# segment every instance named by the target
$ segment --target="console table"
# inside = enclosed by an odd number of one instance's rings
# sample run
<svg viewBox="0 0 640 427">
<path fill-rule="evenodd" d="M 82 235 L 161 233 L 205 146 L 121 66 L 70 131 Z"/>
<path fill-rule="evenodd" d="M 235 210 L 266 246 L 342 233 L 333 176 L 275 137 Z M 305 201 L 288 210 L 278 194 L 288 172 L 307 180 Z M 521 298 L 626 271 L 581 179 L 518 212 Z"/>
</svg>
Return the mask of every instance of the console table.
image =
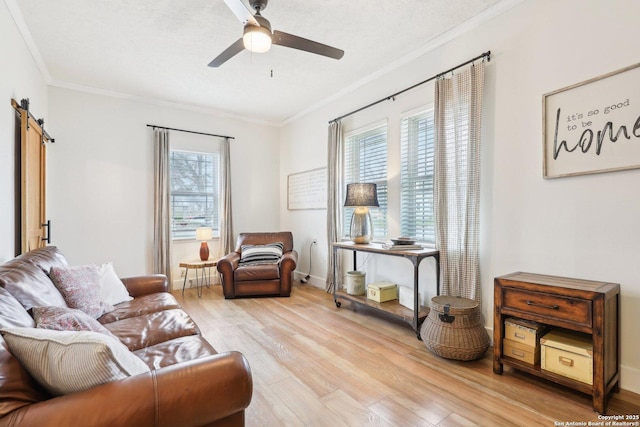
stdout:
<svg viewBox="0 0 640 427">
<path fill-rule="evenodd" d="M 594 410 L 601 414 L 605 413 L 608 393 L 620 390 L 619 357 L 619 284 L 567 278 L 529 273 L 518 272 L 495 278 L 494 284 L 494 352 L 493 369 L 496 374 L 503 374 L 503 365 L 508 365 L 520 370 L 591 395 Z M 540 364 L 531 365 L 509 357 L 503 353 L 503 342 L 505 330 L 504 319 L 510 316 L 530 320 L 562 329 L 581 332 L 591 336 L 593 343 L 593 385 L 585 383 L 541 369 Z"/>
<path fill-rule="evenodd" d="M 336 242 L 332 244 L 334 265 L 333 278 L 333 295 L 336 306 L 341 307 L 341 300 L 345 300 L 366 308 L 383 312 L 392 317 L 410 324 L 416 332 L 418 340 L 420 338 L 420 327 L 428 314 L 428 308 L 422 307 L 419 300 L 419 265 L 424 258 L 434 258 L 436 263 L 436 294 L 440 293 L 439 284 L 440 276 L 439 251 L 435 249 L 409 250 L 384 249 L 381 244 L 356 244 L 352 242 Z M 338 253 L 341 249 L 353 251 L 353 269 L 357 270 L 357 252 L 363 252 L 389 256 L 394 256 L 408 259 L 413 264 L 414 292 L 414 310 L 401 306 L 397 300 L 380 303 L 371 300 L 364 296 L 351 295 L 339 289 L 337 265 Z"/>
</svg>

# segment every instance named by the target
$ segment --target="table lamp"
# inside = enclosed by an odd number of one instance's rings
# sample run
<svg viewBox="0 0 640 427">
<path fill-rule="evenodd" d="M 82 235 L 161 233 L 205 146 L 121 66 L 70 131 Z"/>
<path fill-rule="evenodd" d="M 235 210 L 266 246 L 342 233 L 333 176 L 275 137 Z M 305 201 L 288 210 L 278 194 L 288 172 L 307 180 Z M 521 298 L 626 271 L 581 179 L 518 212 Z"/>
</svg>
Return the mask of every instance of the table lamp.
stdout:
<svg viewBox="0 0 640 427">
<path fill-rule="evenodd" d="M 374 183 L 353 183 L 347 185 L 346 199 L 345 199 L 344 207 L 355 207 L 351 220 L 350 233 L 350 237 L 353 242 L 359 244 L 367 244 L 371 242 L 373 234 L 373 228 L 371 218 L 368 207 L 379 207 L 377 195 L 377 185 Z"/>
<path fill-rule="evenodd" d="M 196 230 L 196 240 L 201 241 L 200 252 L 200 260 L 204 261 L 208 260 L 209 256 L 209 249 L 207 244 L 207 240 L 211 240 L 213 237 L 213 231 L 211 227 L 197 227 Z"/>
</svg>

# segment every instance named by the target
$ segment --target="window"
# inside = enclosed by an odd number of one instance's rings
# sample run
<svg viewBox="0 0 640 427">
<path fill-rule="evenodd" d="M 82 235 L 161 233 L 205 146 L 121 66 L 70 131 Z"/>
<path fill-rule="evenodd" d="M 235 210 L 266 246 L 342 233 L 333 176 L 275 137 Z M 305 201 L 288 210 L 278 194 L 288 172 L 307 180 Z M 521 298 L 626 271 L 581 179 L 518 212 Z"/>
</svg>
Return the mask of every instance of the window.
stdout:
<svg viewBox="0 0 640 427">
<path fill-rule="evenodd" d="M 344 170 L 345 185 L 352 183 L 376 183 L 380 208 L 371 208 L 370 213 L 372 219 L 374 238 L 385 238 L 387 233 L 387 124 L 364 131 L 360 131 L 349 134 L 345 137 Z M 343 236 L 349 236 L 351 218 L 354 208 L 343 208 Z"/>
<path fill-rule="evenodd" d="M 216 236 L 219 232 L 219 155 L 215 153 L 203 153 L 187 151 L 171 150 L 170 163 L 171 221 L 173 239 L 195 238 L 195 228 L 200 227 L 212 227 Z"/>
<path fill-rule="evenodd" d="M 405 117 L 401 120 L 401 197 L 400 218 L 402 235 L 423 242 L 435 244 L 434 203 L 433 199 L 434 173 L 434 128 L 433 109 Z"/>
</svg>

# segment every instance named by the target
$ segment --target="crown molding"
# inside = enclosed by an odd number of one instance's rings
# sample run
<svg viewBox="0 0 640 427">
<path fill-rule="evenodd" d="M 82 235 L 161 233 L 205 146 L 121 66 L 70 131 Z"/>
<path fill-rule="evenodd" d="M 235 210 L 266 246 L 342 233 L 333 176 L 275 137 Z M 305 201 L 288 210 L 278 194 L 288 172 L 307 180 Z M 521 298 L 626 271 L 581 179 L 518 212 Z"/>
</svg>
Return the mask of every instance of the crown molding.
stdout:
<svg viewBox="0 0 640 427">
<path fill-rule="evenodd" d="M 49 83 L 49 86 L 91 94 L 114 98 L 129 100 L 159 106 L 206 114 L 221 118 L 240 121 L 277 128 L 282 126 L 280 123 L 236 115 L 219 110 L 190 104 L 186 104 L 165 100 L 109 90 L 67 82 L 54 80 Z"/>
<path fill-rule="evenodd" d="M 16 0 L 4 0 L 5 3 L 14 22 L 26 45 L 43 78 L 48 85 L 51 81 L 51 76 L 37 47 L 29 30 L 19 7 L 17 4 Z"/>
<path fill-rule="evenodd" d="M 472 30 L 477 28 L 521 3 L 527 0 L 504 0 L 448 31 L 426 43 L 423 47 L 393 62 L 366 76 L 358 81 L 334 94 L 288 118 L 281 123 L 281 127 L 287 125 L 333 102 L 394 71 L 431 52 L 449 42 Z"/>
</svg>

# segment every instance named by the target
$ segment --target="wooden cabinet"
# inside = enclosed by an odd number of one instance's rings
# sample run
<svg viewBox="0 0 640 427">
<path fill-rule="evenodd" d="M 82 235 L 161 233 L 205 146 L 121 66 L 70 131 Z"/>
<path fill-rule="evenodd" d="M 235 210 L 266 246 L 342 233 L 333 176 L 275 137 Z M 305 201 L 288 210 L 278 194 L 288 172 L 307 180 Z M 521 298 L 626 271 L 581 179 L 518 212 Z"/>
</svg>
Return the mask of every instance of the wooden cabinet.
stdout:
<svg viewBox="0 0 640 427">
<path fill-rule="evenodd" d="M 494 355 L 493 368 L 495 373 L 503 374 L 503 365 L 507 365 L 526 372 L 592 395 L 594 411 L 605 414 L 608 394 L 612 391 L 619 391 L 619 296 L 620 284 L 575 279 L 518 272 L 495 278 L 494 284 Z M 534 321 L 564 330 L 581 332 L 590 335 L 593 342 L 593 385 L 578 381 L 540 369 L 540 363 L 532 365 L 507 356 L 503 351 L 503 341 L 505 334 L 504 320 L 510 316 Z"/>
</svg>

